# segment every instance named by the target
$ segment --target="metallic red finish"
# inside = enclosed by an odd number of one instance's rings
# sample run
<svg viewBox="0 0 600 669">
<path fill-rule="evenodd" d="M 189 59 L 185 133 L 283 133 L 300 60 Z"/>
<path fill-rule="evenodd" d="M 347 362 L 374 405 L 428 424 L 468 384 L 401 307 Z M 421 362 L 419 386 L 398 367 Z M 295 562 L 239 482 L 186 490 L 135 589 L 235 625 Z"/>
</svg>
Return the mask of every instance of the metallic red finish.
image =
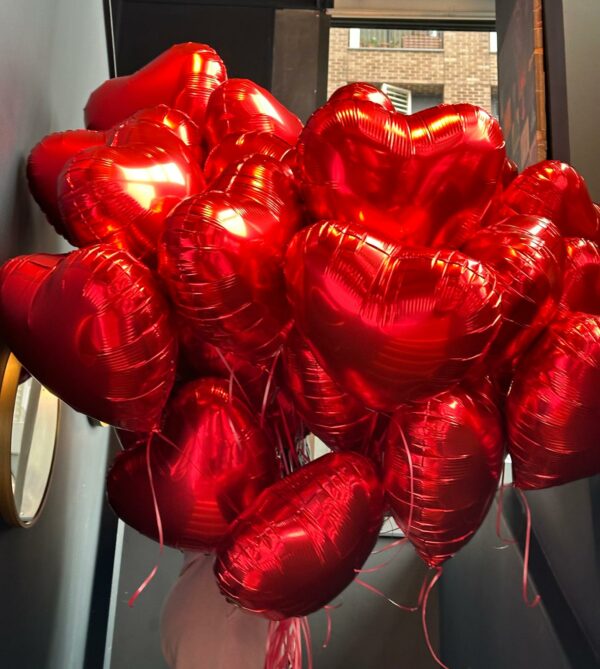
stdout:
<svg viewBox="0 0 600 669">
<path fill-rule="evenodd" d="M 233 133 L 237 134 L 250 131 L 269 132 L 291 145 L 295 145 L 303 127 L 301 121 L 269 92 L 252 81 L 245 79 L 229 79 L 218 87 L 210 97 L 205 118 L 205 138 L 210 150 L 217 145 L 229 134 Z"/>
<path fill-rule="evenodd" d="M 159 271 L 168 289 L 180 319 L 200 336 L 223 350 L 230 350 L 242 356 L 255 360 L 269 358 L 280 348 L 290 323 L 290 312 L 285 296 L 282 262 L 286 246 L 298 226 L 299 214 L 291 171 L 271 158 L 257 155 L 249 159 L 234 172 L 221 175 L 227 192 L 214 190 L 187 199 L 168 217 L 159 255 Z"/>
<path fill-rule="evenodd" d="M 229 134 L 218 144 L 212 150 L 206 160 L 204 167 L 204 175 L 209 184 L 216 179 L 228 168 L 243 162 L 248 158 L 256 154 L 269 156 L 278 161 L 283 160 L 285 156 L 292 148 L 286 141 L 269 132 L 252 131 L 236 134 Z"/>
<path fill-rule="evenodd" d="M 595 315 L 600 315 L 600 250 L 597 244 L 583 238 L 569 238 L 565 240 L 566 254 L 564 277 L 564 285 L 561 303 L 562 308 L 571 311 L 580 311 Z"/>
<path fill-rule="evenodd" d="M 600 321 L 600 316 L 577 312 L 568 313 L 554 322 L 518 368 L 508 396 L 506 408 L 509 444 L 515 484 L 522 489 L 538 489 L 562 484 L 600 473 Z M 600 294 L 596 294 L 596 314 L 600 313 Z"/>
<path fill-rule="evenodd" d="M 583 178 L 573 167 L 555 160 L 546 160 L 529 167 L 516 177 L 502 195 L 496 221 L 517 214 L 533 215 L 546 218 L 552 221 L 564 236 L 576 236 L 596 240 L 600 231 L 600 222 Z"/>
<path fill-rule="evenodd" d="M 13 258 L 0 268 L 0 323 L 4 340 L 20 361 L 41 383 L 73 408 L 106 423 L 134 431 L 148 431 L 156 426 L 174 380 L 176 357 L 176 340 L 167 302 L 150 270 L 123 251 L 106 245 L 99 245 L 57 256 L 41 254 Z"/>
<path fill-rule="evenodd" d="M 379 414 L 369 410 L 353 396 L 342 390 L 327 373 L 320 364 L 304 338 L 294 329 L 290 334 L 282 351 L 282 374 L 283 384 L 289 394 L 298 412 L 310 430 L 330 448 L 335 451 L 354 450 L 366 453 L 378 434 Z"/>
<path fill-rule="evenodd" d="M 225 596 L 243 608 L 274 620 L 306 615 L 321 608 L 349 585 L 373 548 L 382 522 L 383 492 L 373 465 L 367 458 L 356 453 L 347 452 L 326 455 L 310 463 L 267 489 L 246 512 L 241 515 L 217 552 L 215 571 L 219 587 Z"/>
<path fill-rule="evenodd" d="M 548 220 L 540 217 L 519 215 L 511 217 L 481 230 L 461 248 L 467 256 L 477 259 L 496 272 L 497 288 L 502 297 L 501 307 L 502 325 L 488 353 L 487 361 L 496 366 L 514 361 L 533 341 L 555 314 L 562 291 L 562 277 L 565 253 L 563 240 L 557 227 Z"/>
<path fill-rule="evenodd" d="M 385 445 L 383 466 L 386 495 L 394 516 L 422 559 L 431 567 L 436 567 L 449 558 L 471 539 L 484 519 L 498 485 L 504 452 L 500 413 L 483 387 L 478 393 L 457 388 L 434 398 L 402 407 L 392 416 Z M 410 452 L 411 466 L 406 451 L 407 445 Z"/>
<path fill-rule="evenodd" d="M 143 109 L 133 115 L 107 132 L 107 145 L 112 146 L 123 146 L 136 143 L 151 145 L 157 143 L 161 148 L 168 149 L 173 146 L 179 147 L 179 145 L 169 140 L 171 135 L 184 144 L 195 162 L 202 164 L 203 160 L 202 135 L 201 130 L 188 115 L 181 111 L 162 104 L 152 108 Z M 164 140 L 160 140 L 155 130 L 156 127 L 163 128 L 168 131 Z"/>
<path fill-rule="evenodd" d="M 167 216 L 173 207 L 187 197 L 203 190 L 205 186 L 201 169 L 178 139 L 168 133 L 169 149 L 160 148 L 166 136 L 164 127 L 146 124 L 143 133 L 147 143 L 113 147 L 99 147 L 80 152 L 68 163 L 59 183 L 59 203 L 67 238 L 73 244 L 80 247 L 105 241 L 141 259 L 152 261 Z"/>
<path fill-rule="evenodd" d="M 27 163 L 27 180 L 32 195 L 50 222 L 59 234 L 66 236 L 68 232 L 63 224 L 58 203 L 58 179 L 68 161 L 83 150 L 105 145 L 105 133 L 87 130 L 69 130 L 64 132 L 53 133 L 43 138 L 30 152 Z"/>
<path fill-rule="evenodd" d="M 395 112 L 395 109 L 390 99 L 378 88 L 370 84 L 363 82 L 353 82 L 339 88 L 329 97 L 328 104 L 339 102 L 346 100 L 353 100 L 368 101 L 376 104 L 390 112 Z"/>
<path fill-rule="evenodd" d="M 518 166 L 515 162 L 508 158 L 506 158 L 503 169 L 502 178 L 502 184 L 504 188 L 507 188 L 514 180 L 519 174 L 518 170 Z"/>
<path fill-rule="evenodd" d="M 182 386 L 172 397 L 166 407 L 162 429 L 165 439 L 158 435 L 153 436 L 150 446 L 150 457 L 153 482 L 164 535 L 164 543 L 177 548 L 193 550 L 213 549 L 226 534 L 232 521 L 253 502 L 260 492 L 279 477 L 274 447 L 257 425 L 250 410 L 237 398 L 229 396 L 226 380 L 206 378 Z M 147 470 L 146 447 L 145 443 L 118 454 L 108 474 L 107 485 L 109 503 L 122 520 L 150 538 L 158 540 L 157 524 Z"/>
<path fill-rule="evenodd" d="M 298 328 L 309 341 L 321 365 L 342 388 L 358 397 L 368 408 L 391 411 L 405 401 L 437 395 L 458 382 L 485 353 L 500 324 L 500 297 L 495 287 L 495 278 L 480 263 L 457 252 L 406 248 L 390 242 L 383 242 L 358 228 L 338 223 L 321 223 L 306 228 L 296 235 L 288 250 L 285 269 L 289 296 Z"/>
<path fill-rule="evenodd" d="M 300 173 L 305 185 L 307 204 L 315 220 L 330 219 L 362 224 L 371 232 L 414 245 L 428 244 L 456 214 L 466 209 L 483 213 L 500 185 L 505 158 L 504 140 L 497 121 L 483 110 L 471 105 L 443 105 L 408 116 L 390 112 L 380 106 L 367 101 L 351 99 L 326 104 L 309 119 L 298 143 Z"/>
<path fill-rule="evenodd" d="M 152 61 L 133 74 L 107 80 L 91 94 L 85 108 L 85 123 L 87 128 L 98 130 L 106 130 L 121 122 L 139 110 L 161 104 L 164 104 L 187 113 L 197 125 L 202 123 L 210 94 L 227 79 L 226 68 L 218 55 L 210 46 L 189 42 L 172 46 Z"/>
</svg>

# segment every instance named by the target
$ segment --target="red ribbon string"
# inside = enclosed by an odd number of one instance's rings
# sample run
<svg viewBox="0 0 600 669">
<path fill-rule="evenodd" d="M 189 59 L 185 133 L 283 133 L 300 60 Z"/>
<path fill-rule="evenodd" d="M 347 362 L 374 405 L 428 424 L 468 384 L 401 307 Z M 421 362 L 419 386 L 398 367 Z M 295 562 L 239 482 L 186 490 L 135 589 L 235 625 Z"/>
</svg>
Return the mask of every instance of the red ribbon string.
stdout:
<svg viewBox="0 0 600 669">
<path fill-rule="evenodd" d="M 531 511 L 526 497 L 522 490 L 515 488 L 521 499 L 525 509 L 527 522 L 524 553 L 523 564 L 522 587 L 522 595 L 524 603 L 529 607 L 532 608 L 536 607 L 540 602 L 541 598 L 539 594 L 535 596 L 532 600 L 528 599 L 527 591 L 529 563 L 530 545 L 532 525 L 531 518 Z"/>
<path fill-rule="evenodd" d="M 420 601 L 416 606 L 410 607 L 399 603 L 393 600 L 386 595 L 380 590 L 374 586 L 358 578 L 354 578 L 355 582 L 359 585 L 382 597 L 391 604 L 396 607 L 404 611 L 411 612 L 415 612 L 419 609 Z"/>
<path fill-rule="evenodd" d="M 402 427 L 398 421 L 395 418 L 394 421 L 399 431 L 404 447 L 406 453 L 409 470 L 410 482 L 410 504 L 407 524 L 404 530 L 404 533 L 408 539 L 412 524 L 414 505 L 414 472 L 411 453 L 410 452 L 409 446 Z"/>
<path fill-rule="evenodd" d="M 137 599 L 157 573 L 160 559 L 163 552 L 164 546 L 163 527 L 154 484 L 150 457 L 152 437 L 159 432 L 156 428 L 148 436 L 146 444 L 146 464 L 156 520 L 159 539 L 159 557 L 156 563 L 150 572 L 128 601 L 128 606 L 132 608 Z"/>
<path fill-rule="evenodd" d="M 501 521 L 504 503 L 504 490 L 507 488 L 512 487 L 512 484 L 504 484 L 504 465 L 501 471 L 501 475 L 498 490 L 498 503 L 496 515 L 496 535 L 504 544 L 512 544 L 516 543 L 516 539 L 509 539 L 502 536 L 501 531 Z"/>
<path fill-rule="evenodd" d="M 429 652 L 436 663 L 443 669 L 450 669 L 441 660 L 436 653 L 431 642 L 428 629 L 427 620 L 427 609 L 429 596 L 433 588 L 441 576 L 443 571 L 442 567 L 438 567 L 435 574 L 429 583 L 424 593 L 421 612 L 423 629 L 426 642 Z"/>
<path fill-rule="evenodd" d="M 263 397 L 261 410 L 260 417 L 260 427 L 263 428 L 266 413 L 266 409 L 270 390 L 280 353 L 280 349 L 274 356 L 272 365 L 269 374 Z"/>
</svg>

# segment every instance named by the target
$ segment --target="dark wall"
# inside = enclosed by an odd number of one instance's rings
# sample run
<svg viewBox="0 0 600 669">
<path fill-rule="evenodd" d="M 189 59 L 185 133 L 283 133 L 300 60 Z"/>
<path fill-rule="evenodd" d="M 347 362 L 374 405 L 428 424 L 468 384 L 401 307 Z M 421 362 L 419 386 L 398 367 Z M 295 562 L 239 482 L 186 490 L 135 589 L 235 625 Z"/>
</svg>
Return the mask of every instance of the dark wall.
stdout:
<svg viewBox="0 0 600 669">
<path fill-rule="evenodd" d="M 63 407 L 54 475 L 44 513 L 31 530 L 0 528 L 0 665 L 9 669 L 82 669 L 84 662 L 104 491 L 108 430 L 90 427 L 85 417 Z M 67 248 L 42 216 L 29 196 L 24 179 L 24 164 L 31 147 L 48 132 L 81 126 L 83 122 L 82 108 L 90 91 L 108 76 L 101 3 L 75 0 L 1 0 L 0 13 L 0 261 L 17 254 L 37 251 L 60 252 Z M 112 554 L 98 557 L 112 562 Z"/>
</svg>

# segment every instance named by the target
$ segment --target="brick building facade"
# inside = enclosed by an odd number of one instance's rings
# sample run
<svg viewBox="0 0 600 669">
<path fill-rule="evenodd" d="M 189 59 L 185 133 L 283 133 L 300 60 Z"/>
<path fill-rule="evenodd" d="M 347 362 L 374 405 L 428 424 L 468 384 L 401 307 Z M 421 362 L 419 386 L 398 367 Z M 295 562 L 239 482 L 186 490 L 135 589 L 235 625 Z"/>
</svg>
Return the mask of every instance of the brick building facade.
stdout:
<svg viewBox="0 0 600 669">
<path fill-rule="evenodd" d="M 377 84 L 387 83 L 412 91 L 412 112 L 443 102 L 449 103 L 470 102 L 497 114 L 497 57 L 494 39 L 486 32 L 399 31 L 334 28 L 330 34 L 328 96 L 340 86 L 353 81 L 364 81 Z"/>
</svg>

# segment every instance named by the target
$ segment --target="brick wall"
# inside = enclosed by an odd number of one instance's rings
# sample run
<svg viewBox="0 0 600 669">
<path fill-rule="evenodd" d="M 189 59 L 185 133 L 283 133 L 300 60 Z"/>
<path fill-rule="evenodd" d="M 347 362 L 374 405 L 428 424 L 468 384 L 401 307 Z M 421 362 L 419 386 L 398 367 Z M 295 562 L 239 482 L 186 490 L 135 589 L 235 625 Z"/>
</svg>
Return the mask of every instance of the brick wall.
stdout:
<svg viewBox="0 0 600 669">
<path fill-rule="evenodd" d="M 386 82 L 402 86 L 416 93 L 435 93 L 443 89 L 443 101 L 449 103 L 470 102 L 491 111 L 491 87 L 497 87 L 497 55 L 490 52 L 489 32 L 445 32 L 442 51 L 397 50 L 393 49 L 349 49 L 349 29 L 333 28 L 330 35 L 328 95 L 340 86 L 353 81 Z"/>
</svg>

